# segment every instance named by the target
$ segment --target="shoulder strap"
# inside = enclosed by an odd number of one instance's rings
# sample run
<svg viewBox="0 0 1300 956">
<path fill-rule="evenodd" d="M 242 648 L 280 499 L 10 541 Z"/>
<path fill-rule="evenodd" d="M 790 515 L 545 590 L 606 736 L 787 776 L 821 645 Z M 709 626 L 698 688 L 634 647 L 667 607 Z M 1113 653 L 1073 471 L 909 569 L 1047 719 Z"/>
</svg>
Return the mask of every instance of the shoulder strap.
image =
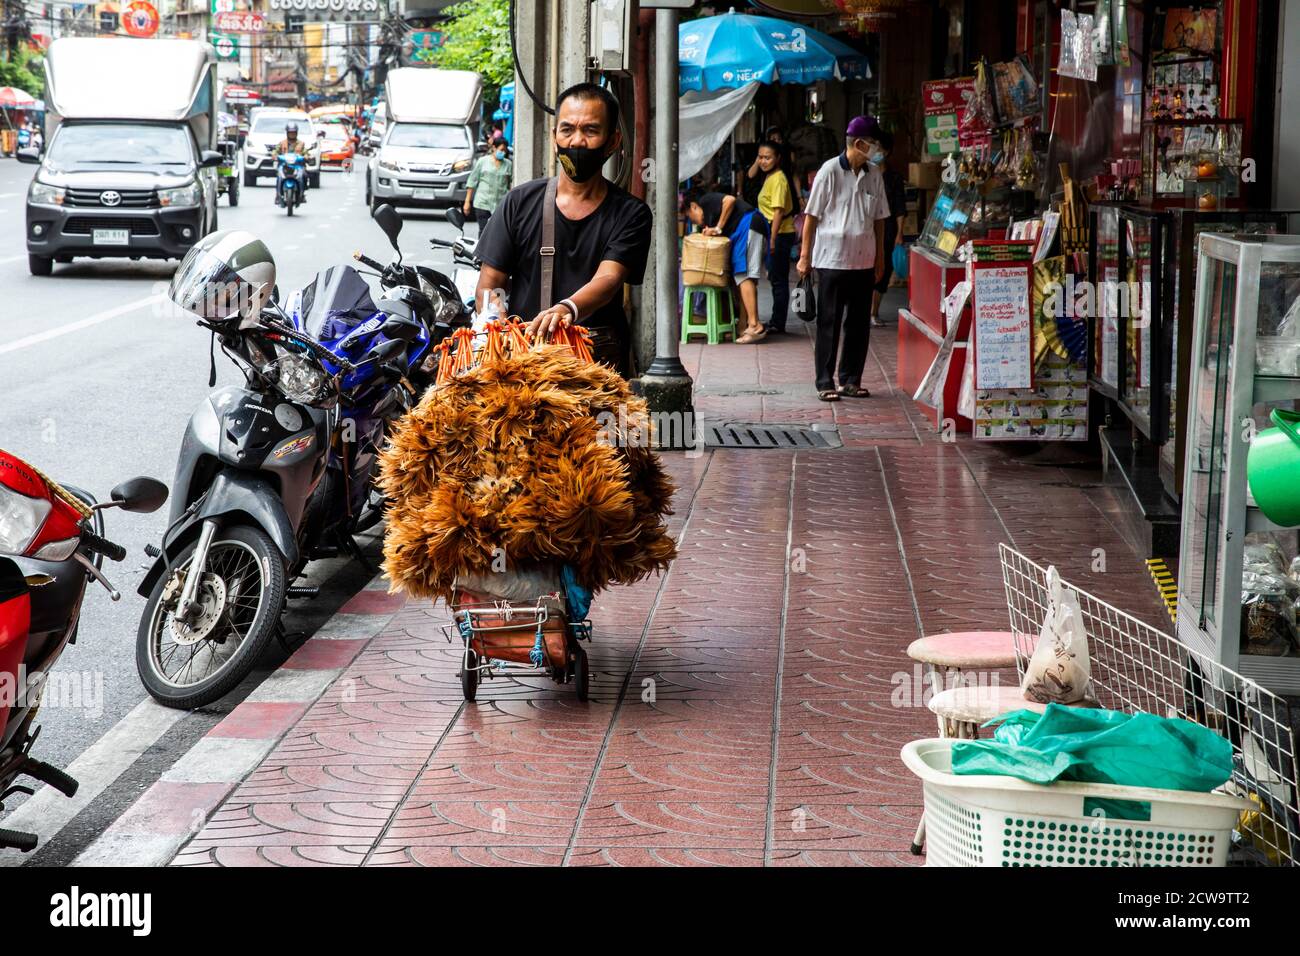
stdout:
<svg viewBox="0 0 1300 956">
<path fill-rule="evenodd" d="M 555 176 L 547 181 L 543 202 L 541 246 L 539 252 L 541 259 L 541 281 L 539 303 L 539 311 L 544 311 L 552 305 L 555 246 L 555 230 L 556 200 L 558 180 Z"/>
</svg>

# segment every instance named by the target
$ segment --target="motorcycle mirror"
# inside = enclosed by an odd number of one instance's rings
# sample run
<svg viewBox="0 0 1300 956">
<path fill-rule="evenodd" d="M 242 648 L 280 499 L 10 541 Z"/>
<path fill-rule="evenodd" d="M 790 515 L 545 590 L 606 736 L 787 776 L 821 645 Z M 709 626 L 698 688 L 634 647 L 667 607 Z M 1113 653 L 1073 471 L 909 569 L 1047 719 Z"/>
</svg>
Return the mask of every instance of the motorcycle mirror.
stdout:
<svg viewBox="0 0 1300 956">
<path fill-rule="evenodd" d="M 168 499 L 168 487 L 158 480 L 143 476 L 139 476 L 123 482 L 112 489 L 109 496 L 125 511 L 140 513 L 151 513 L 159 509 Z"/>
<path fill-rule="evenodd" d="M 372 214 L 372 218 L 380 227 L 388 238 L 394 249 L 400 253 L 397 240 L 402 228 L 402 220 L 396 209 L 391 204 L 383 203 L 378 206 Z"/>
<path fill-rule="evenodd" d="M 466 222 L 465 216 L 463 210 L 453 205 L 446 210 L 445 218 L 460 230 L 464 229 Z"/>
<path fill-rule="evenodd" d="M 201 154 L 199 166 L 202 168 L 214 168 L 223 165 L 224 158 L 221 152 L 213 150 L 203 150 Z"/>
<path fill-rule="evenodd" d="M 406 350 L 406 343 L 400 339 L 393 338 L 378 344 L 369 350 L 364 361 L 383 363 L 395 357 Z"/>
<path fill-rule="evenodd" d="M 409 343 L 417 338 L 421 330 L 421 324 L 398 316 L 392 316 L 385 321 L 379 330 L 387 339 L 394 339 Z"/>
</svg>

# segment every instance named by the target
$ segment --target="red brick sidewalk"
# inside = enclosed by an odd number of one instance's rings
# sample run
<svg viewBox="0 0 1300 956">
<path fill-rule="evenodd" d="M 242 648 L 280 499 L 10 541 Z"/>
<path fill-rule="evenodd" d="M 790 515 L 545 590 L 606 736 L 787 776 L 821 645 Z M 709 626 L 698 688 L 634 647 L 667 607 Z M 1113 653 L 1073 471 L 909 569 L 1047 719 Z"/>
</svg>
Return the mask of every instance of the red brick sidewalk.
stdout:
<svg viewBox="0 0 1300 956">
<path fill-rule="evenodd" d="M 174 864 L 554 864 L 905 865 L 920 805 L 919 787 L 897 757 L 905 741 L 935 733 L 934 719 L 915 695 L 915 671 L 904 650 L 917 635 L 961 628 L 1006 628 L 1007 616 L 995 548 L 1003 540 L 1157 625 L 1163 612 L 1143 567 L 1091 494 L 1096 472 L 1020 464 L 1003 448 L 965 440 L 943 444 L 892 383 L 894 327 L 876 330 L 866 383 L 874 398 L 825 405 L 812 392 L 810 340 L 801 326 L 795 335 L 754 346 L 690 346 L 683 357 L 700 384 L 696 410 L 714 420 L 836 423 L 847 447 L 826 452 L 714 451 L 702 457 L 664 456 L 680 487 L 672 526 L 682 553 L 667 576 L 601 594 L 594 610 L 592 703 L 547 680 L 486 682 L 473 705 L 460 700 L 457 650 L 441 638 L 445 609 L 414 601 L 397 610 L 377 592 L 363 592 L 346 610 L 358 620 L 370 613 L 393 615 L 374 637 L 338 640 L 325 633 L 306 644 L 289 666 L 341 674 L 311 706 L 245 703 L 227 721 L 226 736 L 264 740 L 268 753 L 242 782 L 165 794 L 202 820 Z M 1107 573 L 1092 573 L 1096 549 L 1104 549 Z"/>
</svg>

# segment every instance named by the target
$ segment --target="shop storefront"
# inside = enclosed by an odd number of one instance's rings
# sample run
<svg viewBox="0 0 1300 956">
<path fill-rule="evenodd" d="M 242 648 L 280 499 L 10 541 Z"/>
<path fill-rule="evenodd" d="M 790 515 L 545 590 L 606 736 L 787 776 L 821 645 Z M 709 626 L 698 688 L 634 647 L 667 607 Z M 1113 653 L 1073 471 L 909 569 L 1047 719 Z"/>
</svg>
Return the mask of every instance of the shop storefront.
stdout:
<svg viewBox="0 0 1300 956">
<path fill-rule="evenodd" d="M 947 421 L 981 439 L 1094 440 L 1107 467 L 1107 492 L 1125 516 L 1130 538 L 1150 556 L 1176 560 L 1185 468 L 1197 237 L 1204 232 L 1292 232 L 1292 217 L 1272 204 L 1273 78 L 1277 71 L 1278 4 L 1258 0 L 1172 5 L 1120 0 L 1062 3 L 1017 2 L 1014 27 L 1020 54 L 1002 61 L 976 55 L 970 77 L 945 77 L 922 85 L 926 142 L 912 167 L 912 183 L 925 192 L 928 215 L 911 255 L 910 302 L 900 317 L 900 385 L 916 390 L 946 347 L 953 353 L 942 383 L 928 382 L 937 426 Z M 1069 389 L 1055 378 L 1004 394 L 967 381 L 981 354 L 1003 348 L 1000 325 L 979 322 L 978 297 L 949 317 L 941 306 L 943 295 L 974 274 L 972 241 L 1028 238 L 1034 241 L 1028 299 L 1033 374 L 1059 361 Z"/>
</svg>

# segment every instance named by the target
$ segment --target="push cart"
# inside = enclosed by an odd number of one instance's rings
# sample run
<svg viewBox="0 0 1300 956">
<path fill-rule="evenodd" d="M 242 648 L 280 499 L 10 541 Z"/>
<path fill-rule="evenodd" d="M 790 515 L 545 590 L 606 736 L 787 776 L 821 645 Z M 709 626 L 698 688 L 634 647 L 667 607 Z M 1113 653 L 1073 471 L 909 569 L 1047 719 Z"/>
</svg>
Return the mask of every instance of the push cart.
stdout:
<svg viewBox="0 0 1300 956">
<path fill-rule="evenodd" d="M 442 626 L 449 643 L 457 638 L 465 644 L 460 675 L 464 700 L 474 701 L 481 676 L 490 679 L 501 674 L 512 676 L 548 676 L 558 684 L 573 683 L 579 701 L 588 700 L 589 672 L 587 655 L 580 643 L 591 640 L 590 620 L 574 621 L 567 600 L 557 594 L 541 596 L 534 604 L 524 605 L 465 590 L 456 590 L 452 597 L 453 623 Z"/>
</svg>

